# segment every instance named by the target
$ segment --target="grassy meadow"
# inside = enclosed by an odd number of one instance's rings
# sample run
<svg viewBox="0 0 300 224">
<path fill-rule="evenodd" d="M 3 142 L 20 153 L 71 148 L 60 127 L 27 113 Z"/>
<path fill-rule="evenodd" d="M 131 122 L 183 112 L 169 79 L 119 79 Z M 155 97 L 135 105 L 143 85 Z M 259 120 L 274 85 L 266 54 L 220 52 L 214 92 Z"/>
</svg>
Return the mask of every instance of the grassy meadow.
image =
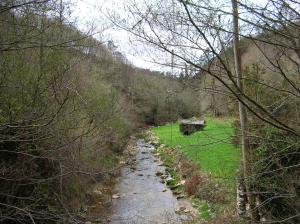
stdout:
<svg viewBox="0 0 300 224">
<path fill-rule="evenodd" d="M 210 174 L 215 177 L 219 177 L 230 180 L 230 182 L 235 180 L 236 172 L 238 168 L 241 154 L 239 149 L 230 142 L 234 131 L 232 125 L 231 127 L 232 120 L 228 119 L 221 119 L 207 118 L 206 121 L 207 126 L 201 131 L 195 133 L 189 136 L 186 136 L 180 133 L 178 123 L 169 124 L 153 128 L 152 131 L 160 138 L 160 142 L 168 146 L 175 147 L 186 155 L 186 156 L 197 164 L 203 172 Z"/>
</svg>

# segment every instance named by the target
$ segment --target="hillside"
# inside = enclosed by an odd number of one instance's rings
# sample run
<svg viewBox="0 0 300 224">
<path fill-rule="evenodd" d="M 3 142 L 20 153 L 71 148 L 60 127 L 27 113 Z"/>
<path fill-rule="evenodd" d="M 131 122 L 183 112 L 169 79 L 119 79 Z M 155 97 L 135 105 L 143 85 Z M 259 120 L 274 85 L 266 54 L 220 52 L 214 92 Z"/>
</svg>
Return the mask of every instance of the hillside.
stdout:
<svg viewBox="0 0 300 224">
<path fill-rule="evenodd" d="M 246 95 L 267 109 L 271 111 L 279 106 L 283 101 L 286 103 L 287 100 L 283 100 L 286 96 L 289 100 L 296 100 L 294 97 L 298 90 L 296 86 L 300 83 L 298 73 L 300 58 L 297 52 L 297 46 L 288 35 L 297 35 L 297 24 L 287 25 L 272 32 L 263 31 L 255 36 L 247 38 L 241 37 L 241 56 L 243 75 L 243 81 L 246 91 Z M 213 78 L 212 74 L 218 77 L 234 89 L 233 84 L 226 71 L 227 68 L 234 75 L 234 66 L 233 49 L 232 44 L 228 44 L 224 51 L 219 54 L 220 58 L 216 57 L 204 65 L 211 74 L 207 72 L 201 72 L 192 78 L 192 82 L 196 82 L 196 86 L 202 90 L 203 97 L 201 102 L 203 110 L 207 110 L 218 115 L 236 115 L 235 108 L 236 101 L 234 100 L 235 96 L 218 79 Z M 295 34 L 290 33 L 294 30 Z M 231 77 L 235 80 L 237 77 Z M 294 113 L 292 116 L 297 117 Z M 285 118 L 283 122 L 287 122 Z M 219 61 L 222 60 L 224 64 Z"/>
<path fill-rule="evenodd" d="M 30 223 L 33 219 L 36 224 L 46 219 L 48 223 L 64 222 L 68 219 L 76 219 L 82 204 L 86 199 L 86 193 L 96 180 L 102 182 L 112 179 L 119 165 L 119 158 L 131 134 L 141 127 L 159 124 L 182 117 L 188 117 L 199 112 L 196 104 L 197 98 L 193 90 L 183 89 L 179 81 L 160 73 L 142 69 L 130 65 L 124 57 L 115 50 L 111 50 L 103 43 L 79 31 L 70 22 L 61 20 L 57 14 L 55 2 L 50 2 L 45 5 L 19 5 L 16 10 L 4 8 L 0 12 L 0 141 L 0 159 L 1 181 L 0 191 L 1 223 Z"/>
<path fill-rule="evenodd" d="M 241 38 L 241 56 L 244 91 L 244 101 L 248 106 L 247 111 L 249 144 L 250 158 L 249 164 L 252 174 L 248 181 L 250 182 L 256 192 L 261 192 L 256 195 L 260 202 L 265 203 L 259 210 L 260 214 L 265 214 L 264 220 L 286 220 L 282 223 L 298 223 L 297 209 L 299 211 L 299 179 L 294 177 L 300 175 L 297 167 L 299 163 L 299 139 L 297 135 L 300 126 L 299 119 L 299 72 L 300 58 L 298 53 L 299 43 L 294 41 L 299 32 L 298 22 L 276 28 L 270 32 L 265 31 L 253 37 Z M 202 72 L 193 79 L 206 81 L 201 83 L 203 90 L 207 89 L 204 100 L 208 109 L 212 114 L 238 117 L 237 99 L 233 93 L 237 92 L 231 77 L 236 81 L 234 66 L 234 62 L 232 46 L 230 45 L 218 58 L 211 61 L 206 66 L 211 74 Z M 240 145 L 242 140 L 238 138 L 241 134 L 239 121 L 235 125 L 235 142 Z M 286 198 L 281 196 L 285 194 L 290 196 Z M 233 89 L 231 93 L 228 88 Z M 292 216 L 292 220 L 287 219 Z M 224 64 L 219 62 L 223 60 Z"/>
</svg>

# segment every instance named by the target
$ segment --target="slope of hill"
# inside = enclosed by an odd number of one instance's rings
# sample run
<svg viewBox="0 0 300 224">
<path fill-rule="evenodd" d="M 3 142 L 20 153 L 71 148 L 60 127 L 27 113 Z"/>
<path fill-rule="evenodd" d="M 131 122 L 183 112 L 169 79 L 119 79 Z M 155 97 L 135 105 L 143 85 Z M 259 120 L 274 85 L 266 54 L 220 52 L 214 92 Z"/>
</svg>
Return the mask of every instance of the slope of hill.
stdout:
<svg viewBox="0 0 300 224">
<path fill-rule="evenodd" d="M 198 100 L 194 91 L 182 88 L 177 80 L 158 73 L 137 68 L 127 63 L 121 55 L 111 51 L 102 43 L 79 31 L 73 25 L 60 20 L 57 1 L 48 1 L 43 4 L 21 4 L 14 7 L 0 7 L 0 150 L 0 176 L 1 180 L 0 193 L 1 223 L 38 223 L 75 222 L 81 202 L 85 200 L 85 193 L 94 180 L 103 181 L 112 176 L 119 165 L 118 158 L 131 133 L 139 127 L 161 123 L 197 114 L 199 110 L 194 102 Z"/>
<path fill-rule="evenodd" d="M 242 62 L 245 103 L 249 105 L 248 112 L 248 130 L 250 149 L 253 153 L 250 163 L 252 175 L 249 181 L 255 192 L 261 206 L 259 208 L 265 219 L 271 222 L 281 220 L 285 223 L 299 223 L 298 213 L 299 207 L 299 177 L 299 169 L 295 168 L 299 166 L 299 136 L 300 125 L 299 114 L 300 105 L 299 96 L 299 71 L 300 65 L 299 46 L 299 26 L 296 22 L 273 30 L 269 32 L 265 32 L 256 36 L 241 40 L 242 50 Z M 232 93 L 223 84 L 225 83 L 237 93 L 234 83 L 229 78 L 235 78 L 232 48 L 228 47 L 226 51 L 221 54 L 220 58 L 224 60 L 224 64 L 220 64 L 220 59 L 213 59 L 207 66 L 214 75 L 221 79 L 224 83 L 205 73 L 201 73 L 196 79 L 205 80 L 203 89 L 214 90 L 206 93 L 206 101 L 215 106 L 208 109 L 213 113 L 216 109 L 222 114 L 238 116 L 238 109 L 236 100 Z M 240 135 L 239 129 L 240 125 L 236 123 L 236 136 Z M 263 122 L 261 118 L 267 119 Z M 240 143 L 237 136 L 237 143 Z M 289 129 L 281 128 L 285 126 Z"/>
</svg>

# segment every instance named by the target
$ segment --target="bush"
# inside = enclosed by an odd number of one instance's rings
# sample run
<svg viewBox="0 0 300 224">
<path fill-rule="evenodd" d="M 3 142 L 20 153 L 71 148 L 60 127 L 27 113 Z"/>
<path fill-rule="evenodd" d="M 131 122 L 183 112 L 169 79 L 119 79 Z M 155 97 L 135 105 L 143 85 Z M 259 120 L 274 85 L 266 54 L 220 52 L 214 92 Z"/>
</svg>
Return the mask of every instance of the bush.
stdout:
<svg viewBox="0 0 300 224">
<path fill-rule="evenodd" d="M 229 188 L 227 188 L 216 181 L 212 179 L 209 179 L 211 180 L 205 182 L 198 190 L 195 195 L 199 198 L 215 204 L 224 204 L 228 202 L 229 200 L 228 195 L 228 191 L 225 190 Z"/>
<path fill-rule="evenodd" d="M 299 223 L 300 219 L 297 215 L 300 209 L 300 171 L 297 167 L 300 162 L 300 156 L 299 152 L 300 148 L 300 142 L 298 137 L 279 131 L 274 128 L 266 126 L 266 127 L 260 130 L 259 136 L 264 136 L 263 138 L 259 138 L 259 146 L 256 151 L 256 161 L 253 165 L 253 170 L 254 176 L 250 180 L 252 185 L 255 186 L 255 191 L 259 193 L 263 214 L 266 217 L 271 220 L 288 220 L 284 223 Z M 295 218 L 288 219 L 293 216 Z"/>
<path fill-rule="evenodd" d="M 208 179 L 204 174 L 200 173 L 197 173 L 195 174 L 186 180 L 185 187 L 185 191 L 189 196 L 194 195 L 203 187 L 208 180 Z"/>
</svg>

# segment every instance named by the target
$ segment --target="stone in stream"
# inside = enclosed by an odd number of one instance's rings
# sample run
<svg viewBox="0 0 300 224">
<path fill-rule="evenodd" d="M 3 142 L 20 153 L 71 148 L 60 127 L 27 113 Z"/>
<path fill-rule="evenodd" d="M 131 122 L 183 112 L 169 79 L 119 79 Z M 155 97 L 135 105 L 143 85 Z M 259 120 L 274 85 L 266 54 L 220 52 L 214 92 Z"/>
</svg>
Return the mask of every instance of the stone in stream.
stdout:
<svg viewBox="0 0 300 224">
<path fill-rule="evenodd" d="M 167 190 L 168 189 L 163 189 L 162 192 L 166 192 Z"/>
<path fill-rule="evenodd" d="M 173 190 L 171 189 L 174 195 L 176 195 L 176 196 L 181 194 L 181 192 L 177 190 Z"/>
<path fill-rule="evenodd" d="M 156 174 L 156 176 L 162 176 L 164 174 L 160 171 L 157 171 Z"/>
<path fill-rule="evenodd" d="M 130 167 L 131 170 L 135 171 L 136 169 L 136 167 Z"/>
<path fill-rule="evenodd" d="M 186 209 L 186 208 L 182 206 L 182 207 L 176 209 L 175 212 L 176 213 L 178 214 L 183 213 Z"/>
<path fill-rule="evenodd" d="M 142 176 L 144 175 L 140 173 L 139 175 L 138 173 L 138 176 Z"/>
<path fill-rule="evenodd" d="M 188 209 L 186 209 L 185 208 L 184 213 L 190 213 L 192 212 Z"/>
<path fill-rule="evenodd" d="M 176 197 L 177 200 L 181 199 L 185 197 L 185 196 L 181 194 Z"/>
<path fill-rule="evenodd" d="M 171 188 L 169 189 L 174 190 L 179 188 L 177 187 L 183 186 L 181 184 L 177 184 L 169 187 Z"/>
<path fill-rule="evenodd" d="M 166 167 L 165 170 L 165 172 L 171 172 L 172 170 L 168 167 Z"/>
<path fill-rule="evenodd" d="M 162 175 L 159 177 L 163 180 L 165 180 L 170 176 L 165 174 L 163 175 Z"/>
<path fill-rule="evenodd" d="M 126 162 L 122 160 L 118 163 L 121 165 L 127 164 L 126 163 Z"/>
<path fill-rule="evenodd" d="M 95 190 L 94 189 L 93 194 L 96 195 L 102 196 L 102 192 L 99 190 Z"/>
<path fill-rule="evenodd" d="M 174 179 L 172 177 L 168 177 L 165 181 L 167 182 L 165 183 L 169 186 L 171 186 L 175 183 L 173 183 Z"/>
<path fill-rule="evenodd" d="M 112 194 L 112 199 L 116 199 L 120 198 L 120 195 L 118 194 L 114 194 L 113 196 Z"/>
</svg>

